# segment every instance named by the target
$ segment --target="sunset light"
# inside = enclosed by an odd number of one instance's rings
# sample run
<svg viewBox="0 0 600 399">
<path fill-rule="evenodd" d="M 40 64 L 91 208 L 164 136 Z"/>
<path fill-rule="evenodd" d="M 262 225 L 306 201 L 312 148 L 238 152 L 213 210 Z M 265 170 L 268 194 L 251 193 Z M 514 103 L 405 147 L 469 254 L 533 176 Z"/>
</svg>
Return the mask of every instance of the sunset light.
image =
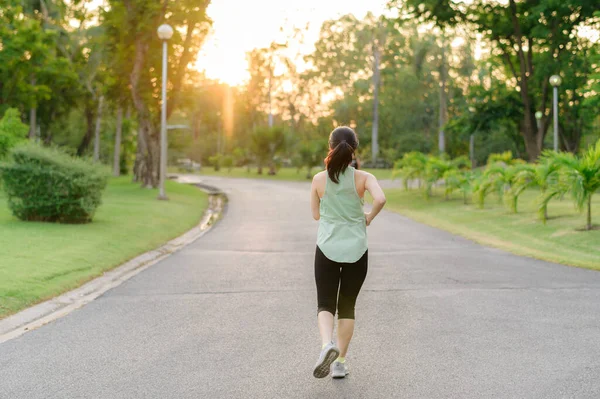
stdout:
<svg viewBox="0 0 600 399">
<path fill-rule="evenodd" d="M 308 54 L 317 39 L 321 25 L 325 21 L 351 12 L 360 19 L 369 11 L 379 15 L 384 9 L 386 1 L 380 0 L 367 1 L 361 0 L 306 0 L 301 3 L 273 0 L 259 0 L 252 2 L 237 0 L 222 0 L 211 4 L 208 9 L 208 14 L 214 22 L 213 29 L 199 55 L 196 64 L 197 69 L 205 72 L 208 78 L 215 79 L 234 85 L 239 85 L 248 79 L 246 53 L 256 48 L 269 46 L 272 41 L 284 41 L 287 34 L 295 28 L 305 28 L 308 24 L 308 29 L 305 35 L 306 44 L 301 48 L 293 48 L 289 50 Z"/>
</svg>

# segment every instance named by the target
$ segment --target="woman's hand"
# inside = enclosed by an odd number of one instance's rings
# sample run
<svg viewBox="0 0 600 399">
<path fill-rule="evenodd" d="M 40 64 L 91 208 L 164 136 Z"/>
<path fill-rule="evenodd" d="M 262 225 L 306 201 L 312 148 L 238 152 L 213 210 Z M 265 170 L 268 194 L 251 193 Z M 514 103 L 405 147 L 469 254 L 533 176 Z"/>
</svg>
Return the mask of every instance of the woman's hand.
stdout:
<svg viewBox="0 0 600 399">
<path fill-rule="evenodd" d="M 371 213 L 367 213 L 365 212 L 366 225 L 369 226 L 372 220 Z"/>
</svg>

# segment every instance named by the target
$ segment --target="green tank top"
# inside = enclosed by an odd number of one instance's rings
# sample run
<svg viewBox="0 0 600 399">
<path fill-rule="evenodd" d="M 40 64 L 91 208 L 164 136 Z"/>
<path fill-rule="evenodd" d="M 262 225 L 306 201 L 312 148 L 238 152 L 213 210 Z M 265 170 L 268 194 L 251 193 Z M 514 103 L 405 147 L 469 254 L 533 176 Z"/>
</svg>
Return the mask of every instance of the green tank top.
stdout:
<svg viewBox="0 0 600 399">
<path fill-rule="evenodd" d="M 356 170 L 350 166 L 339 176 L 339 184 L 335 183 L 327 176 L 325 192 L 320 202 L 320 217 L 317 244 L 326 257 L 333 261 L 343 263 L 353 263 L 357 261 L 363 256 L 367 249 L 366 219 L 363 210 L 364 200 L 360 198 L 356 190 L 354 174 Z"/>
</svg>

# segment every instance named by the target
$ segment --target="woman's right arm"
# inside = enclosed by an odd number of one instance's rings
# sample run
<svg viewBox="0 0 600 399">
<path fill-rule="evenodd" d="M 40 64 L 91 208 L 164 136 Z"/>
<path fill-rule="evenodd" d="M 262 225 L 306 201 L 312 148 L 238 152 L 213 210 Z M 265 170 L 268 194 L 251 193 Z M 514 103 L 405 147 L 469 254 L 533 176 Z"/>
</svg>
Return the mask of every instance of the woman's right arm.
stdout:
<svg viewBox="0 0 600 399">
<path fill-rule="evenodd" d="M 318 184 L 318 175 L 314 175 L 311 187 L 311 210 L 314 220 L 319 220 L 320 218 L 320 199 L 317 188 Z"/>
<path fill-rule="evenodd" d="M 366 215 L 367 227 L 377 215 L 383 208 L 386 202 L 386 197 L 377 180 L 372 174 L 368 173 L 367 178 L 365 184 L 365 189 L 369 192 L 373 199 L 373 202 L 371 212 Z"/>
</svg>

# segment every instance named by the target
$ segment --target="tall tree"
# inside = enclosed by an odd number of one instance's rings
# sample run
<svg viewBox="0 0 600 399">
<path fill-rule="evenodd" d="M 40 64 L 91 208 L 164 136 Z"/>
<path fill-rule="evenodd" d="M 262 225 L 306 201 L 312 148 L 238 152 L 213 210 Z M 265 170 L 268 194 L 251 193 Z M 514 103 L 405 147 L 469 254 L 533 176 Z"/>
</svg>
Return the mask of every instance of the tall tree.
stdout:
<svg viewBox="0 0 600 399">
<path fill-rule="evenodd" d="M 549 106 L 549 95 L 550 89 L 548 80 L 551 75 L 559 72 L 564 59 L 577 56 L 577 43 L 580 37 L 578 33 L 580 26 L 591 22 L 596 8 L 593 2 L 586 0 L 568 0 L 557 2 L 538 0 L 498 2 L 489 0 L 461 1 L 446 0 L 392 0 L 389 5 L 401 9 L 401 18 L 411 19 L 417 17 L 424 21 L 433 22 L 442 27 L 462 25 L 472 28 L 480 35 L 493 44 L 493 53 L 502 59 L 507 72 L 506 77 L 512 79 L 508 84 L 513 86 L 519 93 L 524 115 L 519 124 L 520 131 L 524 139 L 529 159 L 535 161 L 541 152 L 550 117 Z M 542 112 L 543 116 L 540 125 L 536 123 L 535 114 L 538 110 Z"/>
<path fill-rule="evenodd" d="M 138 156 L 135 173 L 144 186 L 153 187 L 158 186 L 159 154 L 159 103 L 155 100 L 159 97 L 162 50 L 160 41 L 155 32 L 161 23 L 169 23 L 174 29 L 174 36 L 169 42 L 169 92 L 167 116 L 177 107 L 182 86 L 188 73 L 188 68 L 209 30 L 211 22 L 205 12 L 210 1 L 181 0 L 176 2 L 164 0 L 159 1 L 141 0 L 111 0 L 109 8 L 102 17 L 112 44 L 108 50 L 128 71 L 132 98 L 138 120 Z"/>
</svg>

